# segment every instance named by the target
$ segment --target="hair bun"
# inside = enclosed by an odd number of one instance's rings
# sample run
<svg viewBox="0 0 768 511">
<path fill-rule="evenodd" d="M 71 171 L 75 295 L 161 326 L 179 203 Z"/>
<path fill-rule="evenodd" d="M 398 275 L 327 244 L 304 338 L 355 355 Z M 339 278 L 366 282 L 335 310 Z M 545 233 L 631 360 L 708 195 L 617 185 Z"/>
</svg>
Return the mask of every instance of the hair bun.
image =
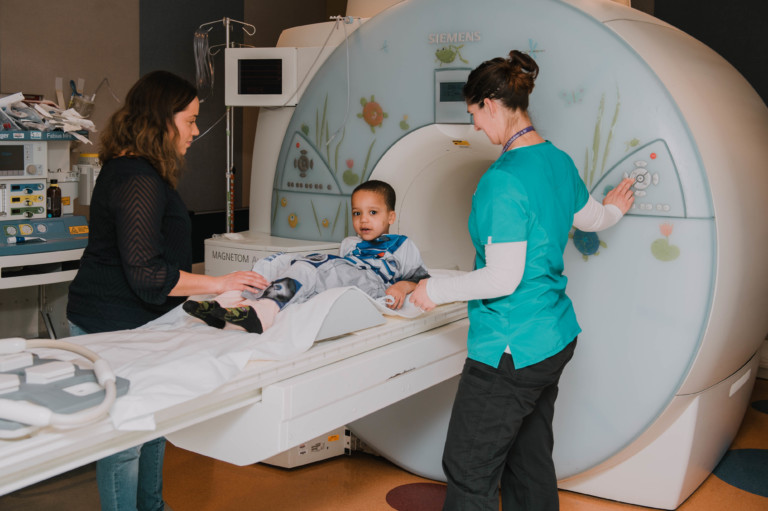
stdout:
<svg viewBox="0 0 768 511">
<path fill-rule="evenodd" d="M 518 92 L 530 94 L 534 88 L 534 84 L 538 74 L 539 68 L 534 59 L 529 55 L 518 50 L 511 50 L 507 59 L 509 66 L 509 86 Z"/>
<path fill-rule="evenodd" d="M 486 61 L 481 64 L 470 73 L 462 91 L 465 101 L 469 104 L 476 104 L 481 105 L 486 98 L 501 100 L 504 106 L 511 109 L 528 110 L 529 96 L 534 87 L 534 83 L 539 71 L 538 65 L 530 55 L 516 50 L 509 51 L 508 58 L 498 57 Z"/>
</svg>

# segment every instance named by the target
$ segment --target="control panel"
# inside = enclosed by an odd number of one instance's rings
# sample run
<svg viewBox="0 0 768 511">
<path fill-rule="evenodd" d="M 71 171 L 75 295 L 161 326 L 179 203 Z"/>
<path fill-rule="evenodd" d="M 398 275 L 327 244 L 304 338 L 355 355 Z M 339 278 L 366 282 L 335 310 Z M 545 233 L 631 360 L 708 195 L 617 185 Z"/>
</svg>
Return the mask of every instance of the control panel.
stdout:
<svg viewBox="0 0 768 511">
<path fill-rule="evenodd" d="M 362 170 L 359 164 L 350 159 L 339 161 L 333 146 L 321 141 L 319 146 L 329 151 L 324 155 L 301 133 L 294 133 L 284 164 L 276 176 L 273 201 L 272 232 L 275 236 L 298 239 L 311 240 L 327 239 L 335 236 L 342 239 L 350 230 L 348 212 L 349 196 L 343 194 L 344 188 L 352 188 L 360 182 Z M 332 170 L 329 165 L 336 165 Z"/>
<path fill-rule="evenodd" d="M 31 179 L 27 178 L 23 180 L 0 178 L 0 220 L 46 218 L 46 179 Z"/>
<path fill-rule="evenodd" d="M 50 218 L 8 221 L 0 221 L 0 256 L 13 255 L 21 255 L 34 253 L 80 249 L 87 245 L 89 229 L 85 217 L 81 216 L 63 216 L 56 218 Z"/>
<path fill-rule="evenodd" d="M 27 179 L 31 177 L 45 177 L 48 171 L 47 152 L 46 142 L 22 140 L 17 141 L 5 140 L 0 140 L 0 179 Z"/>
<path fill-rule="evenodd" d="M 685 202 L 677 169 L 667 144 L 662 140 L 658 139 L 638 148 L 619 162 L 600 179 L 591 191 L 596 196 L 603 197 L 624 178 L 630 177 L 636 181 L 633 186 L 635 201 L 628 214 L 667 217 L 686 217 Z"/>
<path fill-rule="evenodd" d="M 285 166 L 280 175 L 279 187 L 288 190 L 337 194 L 341 193 L 339 185 L 332 172 L 326 166 L 324 157 L 317 152 L 311 143 L 299 133 L 295 133 L 290 148 L 289 156 L 286 160 Z"/>
</svg>

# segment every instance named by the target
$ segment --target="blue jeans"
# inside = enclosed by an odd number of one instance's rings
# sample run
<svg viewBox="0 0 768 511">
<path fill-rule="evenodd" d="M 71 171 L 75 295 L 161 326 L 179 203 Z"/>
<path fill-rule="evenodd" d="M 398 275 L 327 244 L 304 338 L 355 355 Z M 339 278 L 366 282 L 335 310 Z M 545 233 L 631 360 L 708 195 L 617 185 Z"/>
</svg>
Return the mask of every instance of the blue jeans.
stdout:
<svg viewBox="0 0 768 511">
<path fill-rule="evenodd" d="M 162 475 L 165 445 L 165 439 L 161 437 L 132 448 L 127 449 L 97 461 L 97 481 L 102 511 L 161 511 L 165 508 L 162 496 Z M 76 324 L 69 322 L 71 336 L 84 335 L 88 333 Z"/>
<path fill-rule="evenodd" d="M 164 507 L 162 496 L 162 473 L 165 445 L 165 439 L 162 437 L 117 453 L 97 461 L 97 481 L 102 511 L 162 511 Z"/>
<path fill-rule="evenodd" d="M 69 329 L 70 335 L 71 337 L 83 335 L 88 335 L 88 332 L 87 332 L 83 329 L 77 325 L 69 321 Z"/>
</svg>

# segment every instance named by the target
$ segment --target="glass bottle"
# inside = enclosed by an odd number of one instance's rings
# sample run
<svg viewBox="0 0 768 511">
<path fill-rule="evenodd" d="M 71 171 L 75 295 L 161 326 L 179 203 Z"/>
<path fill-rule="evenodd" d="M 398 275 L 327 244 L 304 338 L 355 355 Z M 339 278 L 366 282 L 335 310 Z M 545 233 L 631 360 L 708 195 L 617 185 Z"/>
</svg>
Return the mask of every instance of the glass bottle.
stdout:
<svg viewBox="0 0 768 511">
<path fill-rule="evenodd" d="M 47 209 L 47 217 L 60 217 L 62 213 L 61 199 L 62 195 L 61 190 L 58 186 L 58 182 L 55 178 L 50 180 L 50 185 L 47 190 L 47 195 L 46 203 Z"/>
</svg>

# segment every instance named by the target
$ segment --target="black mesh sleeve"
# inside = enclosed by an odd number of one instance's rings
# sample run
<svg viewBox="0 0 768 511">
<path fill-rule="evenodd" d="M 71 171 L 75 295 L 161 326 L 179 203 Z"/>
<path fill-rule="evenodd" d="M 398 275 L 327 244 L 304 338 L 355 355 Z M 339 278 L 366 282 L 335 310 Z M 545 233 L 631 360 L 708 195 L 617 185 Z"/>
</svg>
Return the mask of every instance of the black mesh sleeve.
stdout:
<svg viewBox="0 0 768 511">
<path fill-rule="evenodd" d="M 131 288 L 141 300 L 151 304 L 162 304 L 179 279 L 179 268 L 166 260 L 163 253 L 164 237 L 162 224 L 167 200 L 165 183 L 158 176 L 144 175 L 131 175 L 124 178 L 113 191 L 111 208 L 113 208 L 118 248 L 124 273 Z"/>
</svg>

